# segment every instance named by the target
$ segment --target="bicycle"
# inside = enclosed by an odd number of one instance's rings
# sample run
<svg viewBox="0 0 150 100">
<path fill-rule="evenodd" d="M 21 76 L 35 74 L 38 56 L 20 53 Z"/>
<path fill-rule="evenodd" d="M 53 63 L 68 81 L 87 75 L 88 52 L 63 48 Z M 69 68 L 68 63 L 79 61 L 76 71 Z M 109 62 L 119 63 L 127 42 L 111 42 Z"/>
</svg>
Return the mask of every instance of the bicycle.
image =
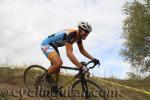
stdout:
<svg viewBox="0 0 150 100">
<path fill-rule="evenodd" d="M 64 85 L 57 84 L 60 85 L 57 89 L 59 90 L 63 89 L 69 84 L 71 84 L 70 90 L 72 91 L 68 92 L 72 94 L 71 95 L 70 97 L 74 100 L 81 100 L 79 99 L 83 100 L 83 98 L 87 99 L 92 98 L 94 100 L 100 100 L 100 98 L 106 98 L 100 93 L 104 90 L 98 85 L 93 81 L 88 78 L 90 78 L 90 74 L 89 71 L 86 73 L 82 72 L 84 71 L 78 68 L 63 66 L 61 66 L 61 69 L 65 69 L 74 70 L 78 71 L 78 74 L 74 75 L 73 78 L 72 78 L 68 81 L 63 84 L 63 82 L 60 83 Z M 47 71 L 48 70 L 43 67 L 39 65 L 32 65 L 26 68 L 28 69 L 25 69 L 24 74 L 24 83 L 26 87 L 30 89 L 31 88 L 37 88 L 37 87 L 42 85 L 43 81 L 43 77 Z M 92 66 L 89 67 L 87 66 L 94 62 L 90 61 L 86 63 L 84 62 L 80 62 L 85 66 L 86 66 L 89 70 L 95 67 L 97 65 L 95 64 Z M 62 92 L 63 91 L 59 92 L 62 96 Z M 96 95 L 92 93 L 97 93 L 97 95 Z M 73 84 L 70 83 L 73 82 Z"/>
</svg>

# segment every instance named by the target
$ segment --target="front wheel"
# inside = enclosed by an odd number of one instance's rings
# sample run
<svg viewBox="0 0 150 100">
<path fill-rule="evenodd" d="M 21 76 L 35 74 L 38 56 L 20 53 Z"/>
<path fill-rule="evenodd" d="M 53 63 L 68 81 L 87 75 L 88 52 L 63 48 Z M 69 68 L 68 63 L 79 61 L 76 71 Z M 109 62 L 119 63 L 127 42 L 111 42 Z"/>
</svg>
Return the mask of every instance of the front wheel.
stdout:
<svg viewBox="0 0 150 100">
<path fill-rule="evenodd" d="M 29 89 L 33 88 L 37 88 L 35 87 L 39 84 L 40 80 L 41 82 L 43 78 L 42 78 L 46 72 L 47 70 L 43 67 L 39 65 L 32 65 L 26 68 L 28 69 L 25 69 L 24 74 L 23 78 L 24 76 L 24 82 L 25 86 Z"/>
<path fill-rule="evenodd" d="M 94 82 L 90 80 L 87 80 L 87 79 L 83 81 L 79 80 L 77 80 L 72 86 L 72 99 L 75 100 L 87 100 L 85 99 L 94 100 L 103 100 L 104 96 L 103 98 L 103 92 L 102 94 L 103 91 L 101 87 Z"/>
</svg>

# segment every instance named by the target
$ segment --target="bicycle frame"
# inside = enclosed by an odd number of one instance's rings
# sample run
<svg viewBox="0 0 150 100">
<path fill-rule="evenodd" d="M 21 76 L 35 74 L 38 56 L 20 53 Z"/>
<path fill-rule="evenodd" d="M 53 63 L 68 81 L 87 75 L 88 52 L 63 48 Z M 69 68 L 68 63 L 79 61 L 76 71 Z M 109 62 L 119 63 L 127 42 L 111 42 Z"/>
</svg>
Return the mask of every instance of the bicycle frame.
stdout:
<svg viewBox="0 0 150 100">
<path fill-rule="evenodd" d="M 61 66 L 61 69 L 66 69 L 79 71 L 77 72 L 80 72 L 75 75 L 74 76 L 73 78 L 68 81 L 63 85 L 58 88 L 61 89 L 68 85 L 69 84 L 73 81 L 75 81 L 76 78 L 80 78 L 78 79 L 82 81 L 82 88 L 84 83 L 85 84 L 84 82 L 85 78 L 84 76 L 86 75 L 84 75 L 82 70 L 79 70 L 79 68 L 68 67 L 66 66 Z"/>
<path fill-rule="evenodd" d="M 100 89 L 101 91 L 101 89 L 97 84 L 93 82 L 88 79 L 89 76 L 88 74 L 81 69 L 77 68 L 78 67 L 73 67 L 61 66 L 61 69 L 64 69 L 75 70 L 79 72 L 73 76 L 74 77 L 68 80 L 70 81 L 65 82 L 63 85 L 58 87 L 57 89 L 61 89 L 64 88 L 64 90 L 66 86 L 71 83 L 74 83 L 72 84 L 71 84 L 71 88 L 72 90 L 76 88 L 74 87 L 81 85 L 80 89 L 81 88 L 83 92 L 84 94 L 85 92 L 85 96 L 88 97 L 90 92 L 88 88 L 89 88 L 88 85 L 91 84 L 96 88 Z M 42 70 L 43 71 L 44 71 L 41 75 L 41 73 L 36 77 L 35 78 L 34 84 L 33 84 L 35 88 L 39 88 L 37 87 L 40 86 L 41 84 L 41 86 L 45 84 L 42 84 L 44 80 L 43 79 L 43 78 L 47 71 L 48 70 L 43 67 L 44 66 L 36 65 L 31 65 L 25 70 L 24 75 L 24 82 L 27 87 L 30 88 L 30 84 L 27 83 L 31 82 L 26 79 L 28 79 L 27 74 L 28 76 L 28 70 L 29 72 L 32 68 L 33 71 L 33 68 L 38 68 Z M 82 65 L 83 65 L 89 69 L 91 69 L 95 67 L 95 63 L 94 66 L 91 67 L 87 66 L 88 64 L 92 62 L 92 61 L 87 62 L 89 63 L 82 63 Z M 76 79 L 78 78 L 78 80 L 74 80 Z M 87 74 L 88 76 L 86 76 Z M 80 85 L 77 85 L 78 84 Z"/>
</svg>

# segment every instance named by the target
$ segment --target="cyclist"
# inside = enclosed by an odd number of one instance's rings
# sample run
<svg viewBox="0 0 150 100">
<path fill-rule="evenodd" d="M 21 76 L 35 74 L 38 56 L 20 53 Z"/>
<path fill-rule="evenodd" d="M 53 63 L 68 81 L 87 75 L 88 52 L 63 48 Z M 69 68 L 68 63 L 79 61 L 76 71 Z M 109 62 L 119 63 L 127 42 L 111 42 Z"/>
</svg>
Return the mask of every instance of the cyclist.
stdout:
<svg viewBox="0 0 150 100">
<path fill-rule="evenodd" d="M 99 60 L 93 57 L 84 49 L 83 45 L 82 40 L 85 40 L 86 38 L 92 30 L 92 29 L 91 25 L 87 22 L 82 21 L 84 22 L 78 22 L 78 28 L 76 29 L 66 29 L 62 31 L 54 33 L 55 34 L 50 35 L 42 41 L 41 45 L 41 49 L 46 56 L 52 64 L 49 68 L 47 74 L 45 76 L 45 81 L 52 86 L 57 84 L 53 79 L 51 76 L 52 74 L 56 74 L 57 78 L 58 81 L 59 77 L 60 68 L 63 63 L 61 58 L 59 54 L 58 47 L 65 46 L 66 50 L 67 57 L 71 60 L 71 62 L 79 68 L 86 72 L 88 69 L 81 64 L 78 60 L 73 53 L 73 43 L 75 43 L 76 42 L 81 53 L 82 54 L 86 57 L 93 61 L 95 63 L 99 63 Z"/>
</svg>

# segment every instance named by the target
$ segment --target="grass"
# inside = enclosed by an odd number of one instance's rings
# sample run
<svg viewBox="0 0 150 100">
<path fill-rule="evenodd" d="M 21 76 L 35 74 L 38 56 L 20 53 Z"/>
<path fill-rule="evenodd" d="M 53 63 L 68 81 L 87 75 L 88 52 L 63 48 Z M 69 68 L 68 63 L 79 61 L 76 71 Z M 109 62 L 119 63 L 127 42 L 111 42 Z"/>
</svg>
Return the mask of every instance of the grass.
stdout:
<svg viewBox="0 0 150 100">
<path fill-rule="evenodd" d="M 21 68 L 13 67 L 15 68 L 7 67 L 0 67 L 0 86 L 7 86 L 4 88 L 16 88 L 23 87 L 23 77 L 24 69 L 26 68 Z M 104 89 L 107 90 L 119 90 L 119 92 L 120 96 L 116 98 L 114 97 L 109 97 L 108 100 L 149 100 L 150 96 L 150 95 L 144 94 L 145 93 L 140 93 L 130 89 L 126 89 L 126 88 L 114 85 L 107 83 L 101 81 L 96 79 L 91 78 L 89 78 L 95 82 Z M 150 79 L 136 80 L 123 80 L 112 78 L 100 78 L 109 81 L 114 82 L 119 84 L 128 86 L 143 90 L 149 91 L 150 93 Z M 69 80 L 74 76 L 71 75 L 61 75 L 60 78 L 59 84 L 62 84 Z M 15 98 L 10 96 L 6 96 L 4 97 L 0 96 L 0 100 L 15 100 Z M 32 98 L 32 99 L 27 98 L 22 100 L 35 100 L 38 98 Z M 47 100 L 45 99 L 47 98 L 43 98 L 43 100 Z M 64 100 L 70 100 L 68 99 L 64 98 L 66 99 Z M 50 99 L 46 99 L 48 100 L 50 100 Z M 42 98 L 40 99 L 42 100 Z"/>
</svg>

